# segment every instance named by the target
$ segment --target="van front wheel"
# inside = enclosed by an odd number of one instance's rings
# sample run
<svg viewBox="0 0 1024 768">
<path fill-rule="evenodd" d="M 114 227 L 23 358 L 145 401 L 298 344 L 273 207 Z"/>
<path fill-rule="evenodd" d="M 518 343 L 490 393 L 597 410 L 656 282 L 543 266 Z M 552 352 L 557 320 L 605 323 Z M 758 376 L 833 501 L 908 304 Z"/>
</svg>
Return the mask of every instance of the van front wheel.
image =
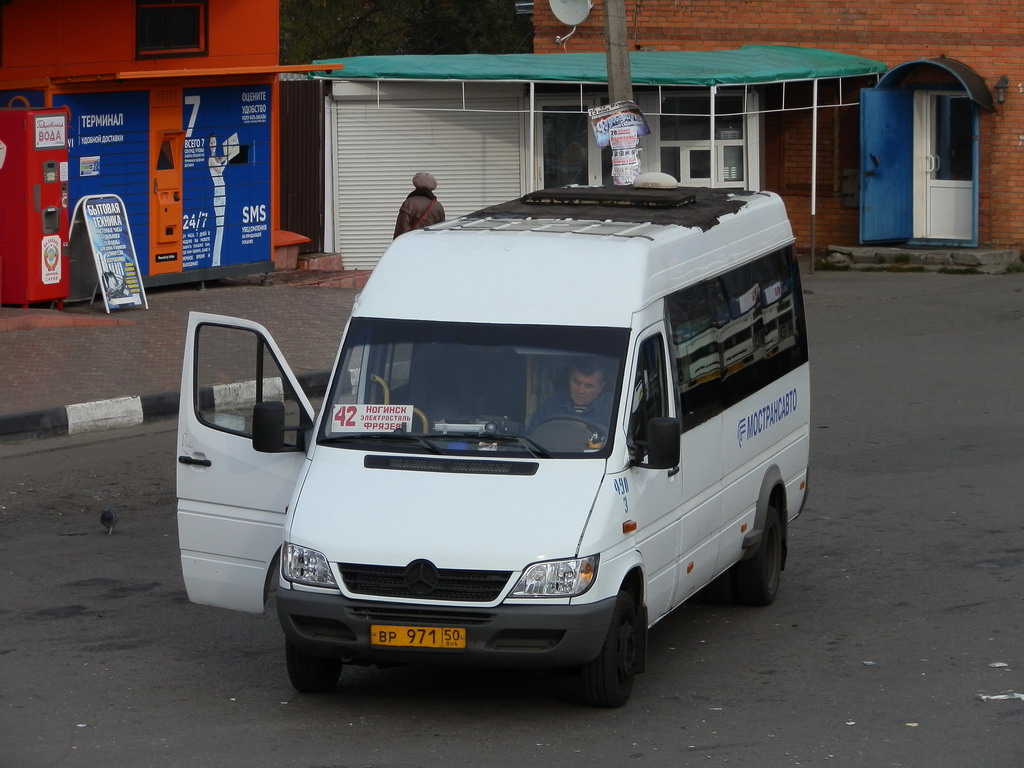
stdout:
<svg viewBox="0 0 1024 768">
<path fill-rule="evenodd" d="M 777 509 L 770 505 L 767 510 L 762 538 L 754 555 L 750 559 L 742 561 L 733 566 L 732 577 L 733 596 L 736 602 L 743 605 L 766 606 L 773 602 L 777 594 L 780 582 L 782 558 L 782 530 Z"/>
<path fill-rule="evenodd" d="M 287 668 L 290 680 L 294 688 L 301 693 L 326 693 L 332 691 L 336 686 L 339 679 L 342 667 L 341 659 L 320 658 L 308 654 L 286 640 L 286 656 Z"/>
<path fill-rule="evenodd" d="M 639 652 L 639 631 L 637 625 L 637 613 L 634 599 L 629 592 L 623 591 L 618 594 L 610 626 L 599 656 L 582 667 L 585 700 L 590 706 L 611 708 L 620 707 L 628 701 L 632 689 Z"/>
</svg>

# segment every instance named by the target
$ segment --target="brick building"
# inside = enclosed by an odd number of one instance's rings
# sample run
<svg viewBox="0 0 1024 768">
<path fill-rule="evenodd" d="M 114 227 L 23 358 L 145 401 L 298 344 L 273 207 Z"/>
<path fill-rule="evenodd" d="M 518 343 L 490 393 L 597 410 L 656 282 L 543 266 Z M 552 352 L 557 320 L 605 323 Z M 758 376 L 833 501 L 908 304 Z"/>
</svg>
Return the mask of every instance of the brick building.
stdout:
<svg viewBox="0 0 1024 768">
<path fill-rule="evenodd" d="M 1024 218 L 1017 213 L 1024 201 L 1024 129 L 1018 122 L 1024 114 L 1024 84 L 1019 45 L 1024 36 L 1024 19 L 1016 2 L 822 3 L 805 0 L 782 4 L 763 0 L 742 0 L 713 4 L 688 0 L 625 0 L 628 46 L 631 51 L 716 50 L 751 44 L 787 45 L 831 50 L 881 61 L 890 68 L 877 84 L 862 84 L 877 92 L 860 107 L 819 111 L 816 176 L 817 252 L 826 243 L 878 242 L 1016 248 L 1024 241 Z M 781 193 L 787 199 L 803 249 L 810 239 L 811 112 L 761 113 L 761 186 Z M 598 3 L 574 30 L 554 17 L 547 1 L 534 4 L 536 53 L 604 51 L 603 4 Z"/>
</svg>

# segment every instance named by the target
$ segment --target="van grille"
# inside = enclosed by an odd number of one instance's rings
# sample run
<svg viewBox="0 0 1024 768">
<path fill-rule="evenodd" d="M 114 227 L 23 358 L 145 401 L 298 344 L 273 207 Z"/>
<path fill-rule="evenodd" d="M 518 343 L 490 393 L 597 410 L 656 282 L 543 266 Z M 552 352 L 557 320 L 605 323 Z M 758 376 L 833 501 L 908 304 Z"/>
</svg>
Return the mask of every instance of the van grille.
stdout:
<svg viewBox="0 0 1024 768">
<path fill-rule="evenodd" d="M 343 563 L 339 563 L 338 567 L 347 589 L 356 594 L 383 597 L 474 602 L 490 602 L 496 599 L 507 584 L 512 572 L 445 569 L 437 569 L 438 580 L 432 591 L 424 593 L 421 589 L 414 593 L 406 584 L 406 567 Z"/>
<path fill-rule="evenodd" d="M 393 608 L 377 604 L 369 607 L 353 606 L 347 610 L 350 616 L 367 622 L 393 624 L 393 623 L 468 626 L 483 625 L 494 621 L 494 614 L 475 611 L 466 611 L 455 608 L 448 609 L 434 608 L 413 608 L 407 607 Z"/>
</svg>

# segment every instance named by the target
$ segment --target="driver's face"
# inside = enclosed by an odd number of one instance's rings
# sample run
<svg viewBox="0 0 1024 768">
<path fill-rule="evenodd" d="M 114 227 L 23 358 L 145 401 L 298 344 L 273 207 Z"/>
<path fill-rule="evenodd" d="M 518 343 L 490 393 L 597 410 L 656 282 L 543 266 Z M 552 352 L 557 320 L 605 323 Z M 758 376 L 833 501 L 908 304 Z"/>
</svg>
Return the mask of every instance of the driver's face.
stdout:
<svg viewBox="0 0 1024 768">
<path fill-rule="evenodd" d="M 570 380 L 569 390 L 571 399 L 576 407 L 589 407 L 594 402 L 603 390 L 604 385 L 602 372 L 597 372 L 589 376 L 573 370 Z"/>
</svg>

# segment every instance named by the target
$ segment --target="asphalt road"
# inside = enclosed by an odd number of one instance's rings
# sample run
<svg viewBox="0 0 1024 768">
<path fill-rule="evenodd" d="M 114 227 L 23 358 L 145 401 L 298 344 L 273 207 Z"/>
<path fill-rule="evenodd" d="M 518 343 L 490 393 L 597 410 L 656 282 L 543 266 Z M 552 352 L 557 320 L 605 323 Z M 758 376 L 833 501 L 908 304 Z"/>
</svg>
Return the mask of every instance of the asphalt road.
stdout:
<svg viewBox="0 0 1024 768">
<path fill-rule="evenodd" d="M 1024 493 L 1024 277 L 817 273 L 806 280 L 812 356 L 812 486 L 807 508 L 791 528 L 790 557 L 778 602 L 765 610 L 706 604 L 687 604 L 652 630 L 647 673 L 639 678 L 629 705 L 616 711 L 579 706 L 575 677 L 412 668 L 344 669 L 339 689 L 327 696 L 299 696 L 288 683 L 276 616 L 251 616 L 188 604 L 179 572 L 174 504 L 174 423 L 116 432 L 0 446 L 0 553 L 6 588 L 0 614 L 0 766 L 294 766 L 311 767 L 603 765 L 880 766 L 1011 766 L 1024 764 L 1024 698 L 980 699 L 1024 690 L 1024 537 L 1020 524 Z M 105 536 L 98 517 L 105 506 L 120 516 L 115 535 Z"/>
</svg>

